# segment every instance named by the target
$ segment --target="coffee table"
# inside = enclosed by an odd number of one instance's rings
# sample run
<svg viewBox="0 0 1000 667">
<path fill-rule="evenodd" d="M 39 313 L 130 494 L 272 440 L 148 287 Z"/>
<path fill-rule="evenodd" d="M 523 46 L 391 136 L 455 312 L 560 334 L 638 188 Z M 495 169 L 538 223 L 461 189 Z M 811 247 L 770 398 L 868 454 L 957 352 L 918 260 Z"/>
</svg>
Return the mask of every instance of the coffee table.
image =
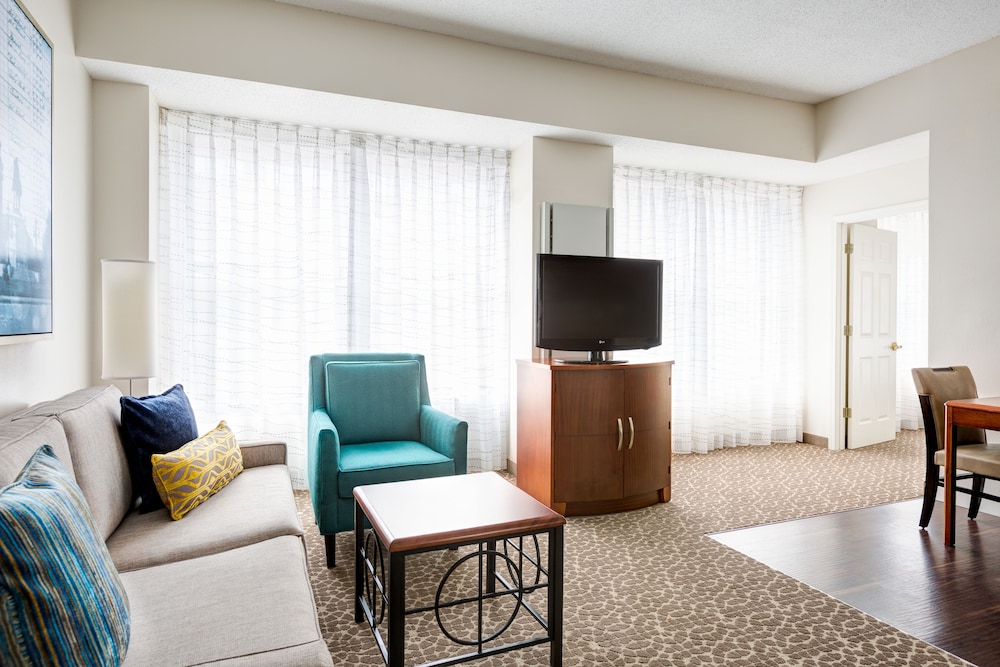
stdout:
<svg viewBox="0 0 1000 667">
<path fill-rule="evenodd" d="M 355 487 L 355 622 L 367 620 L 386 663 L 391 667 L 403 666 L 407 616 L 433 613 L 439 631 L 462 653 L 424 664 L 448 665 L 549 642 L 550 665 L 562 665 L 563 531 L 565 519 L 493 472 L 452 476 Z M 424 552 L 453 549 L 452 565 L 444 570 L 433 603 L 407 608 L 407 558 Z M 526 618 L 541 629 L 542 634 L 500 645 L 503 635 L 516 619 L 522 626 Z M 473 633 L 461 636 L 442 619 L 469 611 L 464 619 L 475 618 Z M 546 614 L 539 613 L 528 600 L 534 592 L 546 590 Z M 451 593 L 455 580 L 467 584 L 472 580 L 475 589 L 455 598 Z M 501 604 L 513 614 L 490 615 L 488 607 Z M 464 565 L 475 568 L 478 575 L 464 578 L 457 575 Z M 547 558 L 543 558 L 540 543 L 547 546 Z"/>
</svg>

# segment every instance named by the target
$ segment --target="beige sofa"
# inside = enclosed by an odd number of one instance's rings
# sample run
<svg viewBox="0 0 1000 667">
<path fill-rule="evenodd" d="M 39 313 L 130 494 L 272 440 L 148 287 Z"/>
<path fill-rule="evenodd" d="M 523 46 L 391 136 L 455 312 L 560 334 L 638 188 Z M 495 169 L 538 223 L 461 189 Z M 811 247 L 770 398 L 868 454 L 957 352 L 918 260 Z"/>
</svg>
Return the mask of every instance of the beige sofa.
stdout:
<svg viewBox="0 0 1000 667">
<path fill-rule="evenodd" d="M 131 635 L 124 665 L 333 665 L 320 632 L 308 574 L 304 543 L 285 460 L 285 444 L 277 442 L 241 444 L 245 470 L 219 492 L 179 521 L 172 521 L 164 509 L 145 514 L 130 511 L 131 487 L 126 456 L 120 441 L 120 392 L 112 386 L 83 389 L 0 420 L 0 486 L 10 484 L 39 445 L 49 444 L 78 482 L 126 588 L 131 613 Z"/>
</svg>

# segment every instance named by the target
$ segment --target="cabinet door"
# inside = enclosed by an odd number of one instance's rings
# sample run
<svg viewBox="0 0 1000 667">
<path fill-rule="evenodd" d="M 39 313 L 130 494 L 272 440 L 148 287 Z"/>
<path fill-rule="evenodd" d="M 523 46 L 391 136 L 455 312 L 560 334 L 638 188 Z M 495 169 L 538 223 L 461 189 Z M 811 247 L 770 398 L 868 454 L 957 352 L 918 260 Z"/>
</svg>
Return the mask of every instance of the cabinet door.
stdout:
<svg viewBox="0 0 1000 667">
<path fill-rule="evenodd" d="M 623 471 L 624 467 L 622 453 L 617 450 L 617 433 L 613 436 L 608 435 L 555 437 L 553 462 L 554 474 L 553 497 L 556 502 L 585 502 L 618 499 L 622 497 Z"/>
<path fill-rule="evenodd" d="M 671 443 L 670 421 L 671 407 L 670 366 L 627 369 L 625 376 L 625 403 L 626 421 L 631 418 L 626 431 L 626 446 L 624 450 L 624 479 L 623 494 L 627 497 L 670 487 Z"/>
<path fill-rule="evenodd" d="M 664 427 L 650 430 L 636 431 L 632 448 L 625 452 L 624 463 L 624 497 L 638 495 L 670 487 L 671 443 L 670 430 Z"/>
<path fill-rule="evenodd" d="M 553 413 L 553 431 L 555 436 L 598 435 L 614 435 L 617 439 L 618 419 L 623 417 L 624 405 L 624 372 L 620 370 L 572 370 L 554 372 L 552 407 Z"/>
<path fill-rule="evenodd" d="M 625 405 L 626 417 L 632 417 L 635 430 L 647 430 L 667 427 L 670 419 L 671 405 L 670 366 L 652 366 L 648 367 L 629 368 L 625 373 Z"/>
<path fill-rule="evenodd" d="M 554 483 L 553 494 L 555 502 L 582 502 L 620 498 L 622 493 L 623 465 L 622 453 L 619 449 L 619 419 L 623 417 L 624 397 L 624 375 L 621 370 L 593 369 L 595 370 L 556 371 L 553 386 L 553 467 Z M 623 420 L 621 434 L 622 441 L 627 435 L 627 427 Z"/>
</svg>

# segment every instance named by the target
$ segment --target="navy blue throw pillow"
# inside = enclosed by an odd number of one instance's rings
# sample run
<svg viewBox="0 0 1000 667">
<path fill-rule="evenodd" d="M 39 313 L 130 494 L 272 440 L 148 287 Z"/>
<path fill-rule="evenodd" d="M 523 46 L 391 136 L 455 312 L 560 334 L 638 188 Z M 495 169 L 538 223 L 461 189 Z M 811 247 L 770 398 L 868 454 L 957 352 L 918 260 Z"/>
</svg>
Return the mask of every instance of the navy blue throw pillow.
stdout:
<svg viewBox="0 0 1000 667">
<path fill-rule="evenodd" d="M 123 396 L 121 400 L 122 435 L 132 469 L 133 494 L 140 500 L 139 513 L 145 513 L 164 507 L 152 479 L 151 455 L 171 452 L 196 439 L 198 435 L 194 412 L 182 386 L 177 384 L 161 394 L 141 397 Z"/>
</svg>

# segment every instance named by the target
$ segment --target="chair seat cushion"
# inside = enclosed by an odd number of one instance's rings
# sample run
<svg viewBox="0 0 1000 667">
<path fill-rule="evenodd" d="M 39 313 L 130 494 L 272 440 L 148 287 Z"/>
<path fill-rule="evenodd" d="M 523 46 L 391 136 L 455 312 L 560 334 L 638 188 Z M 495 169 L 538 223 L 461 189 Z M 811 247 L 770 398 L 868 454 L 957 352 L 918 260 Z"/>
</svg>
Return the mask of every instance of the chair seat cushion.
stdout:
<svg viewBox="0 0 1000 667">
<path fill-rule="evenodd" d="M 338 495 L 343 498 L 352 498 L 354 487 L 363 485 L 453 475 L 455 471 L 453 460 L 418 442 L 412 441 L 386 441 L 380 442 L 341 446 L 340 472 L 338 479 Z"/>
<path fill-rule="evenodd" d="M 957 448 L 956 452 L 957 466 L 959 470 L 990 477 L 1000 478 L 1000 444 L 995 443 L 991 444 L 979 444 L 963 445 Z M 935 453 L 935 464 L 943 466 L 945 462 L 945 451 L 941 449 Z"/>
</svg>

